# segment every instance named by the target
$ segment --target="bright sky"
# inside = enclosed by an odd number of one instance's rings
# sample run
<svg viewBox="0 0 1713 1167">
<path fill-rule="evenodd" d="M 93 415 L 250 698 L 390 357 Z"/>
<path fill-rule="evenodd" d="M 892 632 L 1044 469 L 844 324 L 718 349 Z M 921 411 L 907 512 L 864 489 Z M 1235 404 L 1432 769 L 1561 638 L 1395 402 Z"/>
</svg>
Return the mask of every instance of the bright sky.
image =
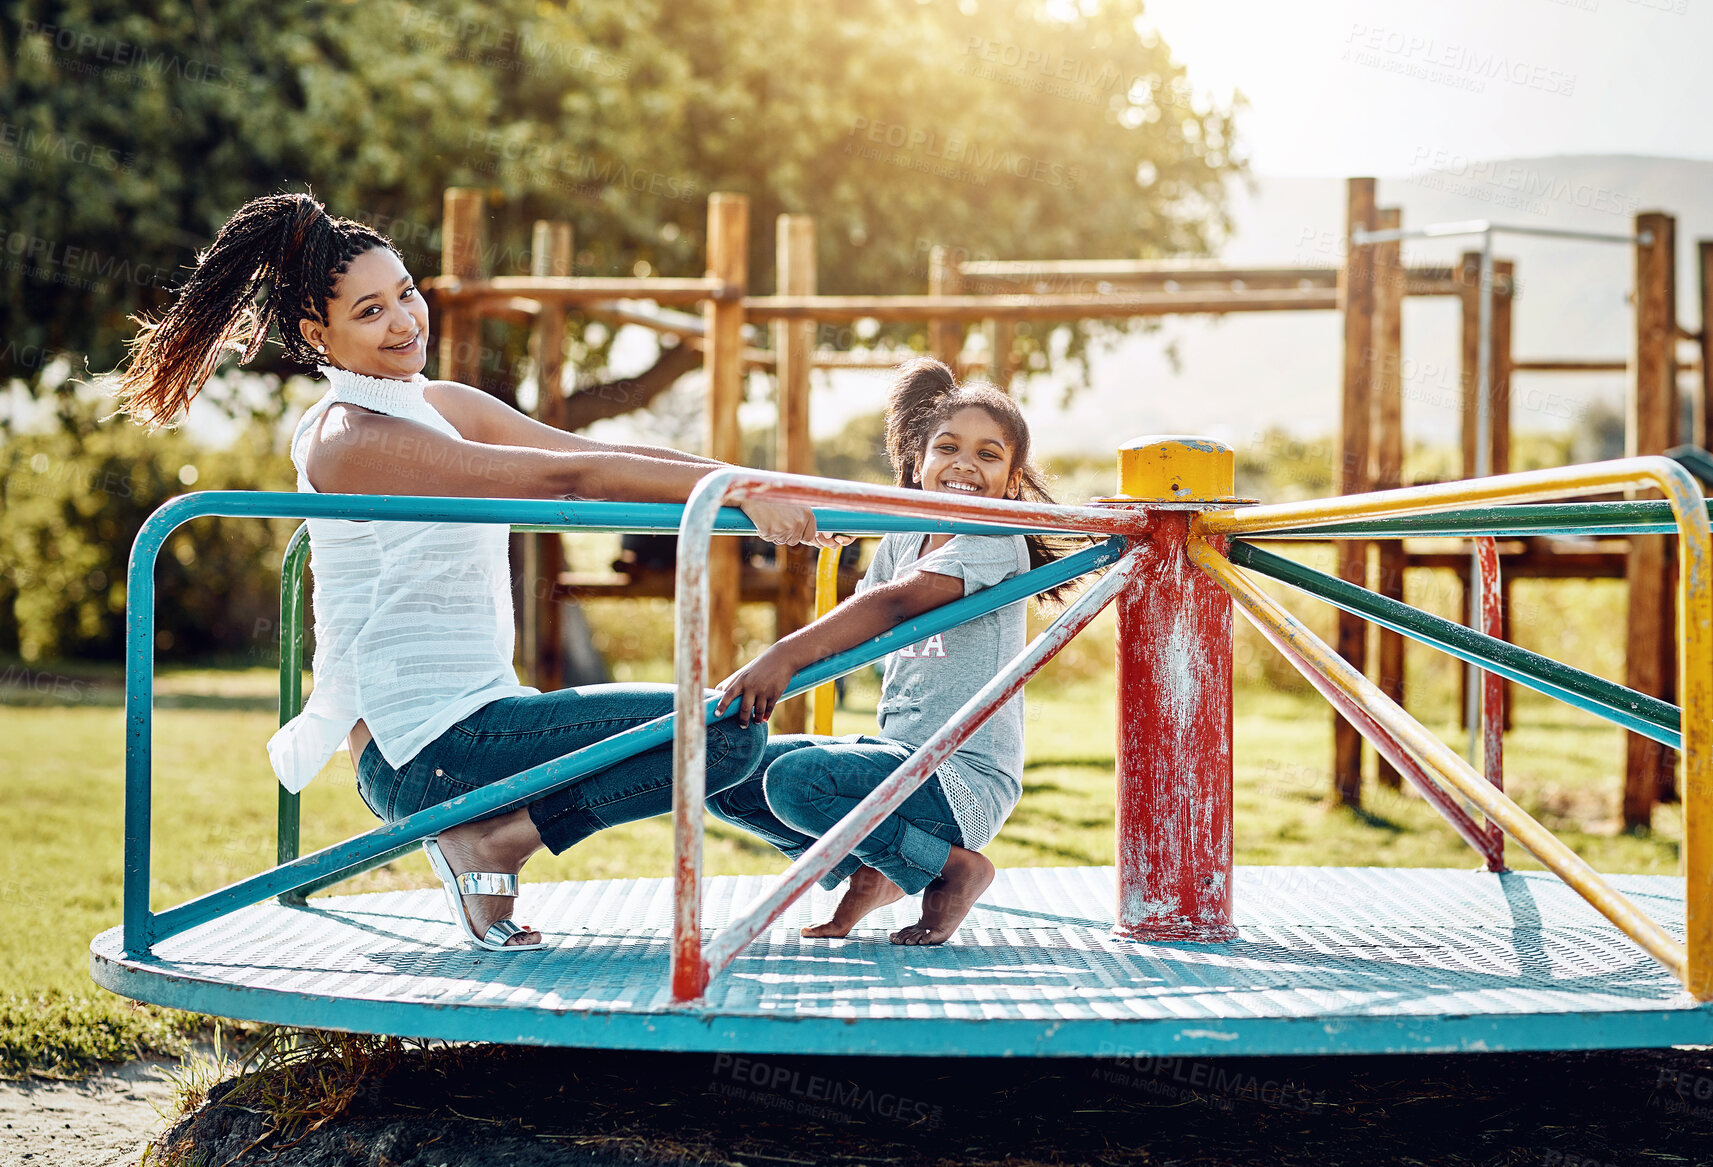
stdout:
<svg viewBox="0 0 1713 1167">
<path fill-rule="evenodd" d="M 1472 159 L 1613 153 L 1713 159 L 1713 74 L 1706 55 L 1713 42 L 1713 4 L 1706 0 L 1355 0 L 1150 0 L 1151 18 L 1198 90 L 1224 96 L 1239 87 L 1251 102 L 1238 127 L 1257 173 L 1272 175 L 1396 175 L 1423 169 L 1427 151 L 1449 151 Z"/>
</svg>

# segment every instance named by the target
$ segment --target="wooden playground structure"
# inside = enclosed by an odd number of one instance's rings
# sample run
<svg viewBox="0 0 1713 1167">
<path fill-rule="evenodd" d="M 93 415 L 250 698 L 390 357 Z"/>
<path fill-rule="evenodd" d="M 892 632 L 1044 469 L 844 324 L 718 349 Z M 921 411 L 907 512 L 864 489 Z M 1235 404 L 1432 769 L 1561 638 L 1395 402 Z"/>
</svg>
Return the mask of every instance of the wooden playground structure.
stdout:
<svg viewBox="0 0 1713 1167">
<path fill-rule="evenodd" d="M 1493 224 L 1452 225 L 1488 228 L 1486 253 L 1470 251 L 1452 266 L 1403 266 L 1399 239 L 1366 237 L 1404 234 L 1399 209 L 1377 207 L 1375 179 L 1347 182 L 1346 225 L 1333 265 L 1235 266 L 1200 260 L 959 261 L 947 247 L 932 249 L 927 295 L 819 295 L 813 217 L 786 213 L 777 220 L 775 295 L 751 295 L 748 197 L 717 192 L 709 198 L 706 273 L 702 278 L 574 277 L 572 229 L 562 221 L 535 223 L 529 276 L 486 273 L 485 192 L 458 187 L 445 191 L 442 274 L 422 283 L 440 311 L 440 375 L 478 383 L 484 318 L 500 318 L 529 328 L 538 385 L 562 387 L 565 315 L 641 325 L 680 341 L 679 371 L 702 365 L 707 375 L 707 454 L 735 464 L 742 457 L 738 415 L 749 370 L 768 370 L 776 378 L 779 419 L 774 469 L 800 475 L 815 472 L 808 420 L 811 368 L 888 368 L 899 355 L 816 347 L 815 325 L 863 320 L 925 324 L 929 351 L 963 373 L 979 367 L 1005 388 L 1018 370 L 1012 340 L 1019 322 L 1289 311 L 1340 311 L 1345 319 L 1337 475 L 1341 494 L 1403 486 L 1402 300 L 1406 297 L 1443 297 L 1459 306 L 1462 477 L 1506 473 L 1510 466 L 1513 373 L 1630 372 L 1627 455 L 1661 454 L 1683 441 L 1708 444 L 1713 240 L 1699 243 L 1701 319 L 1696 330 L 1679 325 L 1676 307 L 1675 220 L 1662 212 L 1639 213 L 1625 242 L 1634 251 L 1634 342 L 1625 357 L 1517 357 L 1511 344 L 1516 265 L 1490 253 Z M 1626 684 L 1668 702 L 1673 696 L 1672 582 L 1676 571 L 1666 536 L 1632 535 L 1589 541 L 1535 536 L 1502 540 L 1497 547 L 1505 590 L 1517 578 L 1625 578 L 1631 595 L 1626 622 Z M 522 638 L 533 681 L 551 688 L 563 683 L 559 604 L 576 595 L 672 595 L 666 574 L 593 578 L 565 573 L 558 535 L 521 537 L 524 578 L 549 581 L 524 608 Z M 721 541 L 710 564 L 715 630 L 731 630 L 739 599 L 774 602 L 779 636 L 811 620 L 814 566 L 809 552 L 789 548 L 775 570 L 746 565 L 733 541 Z M 1339 540 L 1339 575 L 1401 600 L 1408 568 L 1438 568 L 1456 573 L 1465 598 L 1473 593 L 1469 555 L 1412 548 L 1398 540 Z M 1647 827 L 1654 802 L 1678 799 L 1673 752 L 1632 733 L 1627 746 L 1621 817 L 1627 827 Z M 1335 719 L 1333 790 L 1339 801 L 1359 805 L 1363 740 L 1348 720 Z M 1378 640 L 1377 681 L 1390 698 L 1403 701 L 1404 637 L 1382 628 Z M 1362 620 L 1340 612 L 1339 652 L 1360 670 L 1368 666 Z M 564 426 L 576 396 L 543 388 L 537 409 L 541 421 Z M 1680 434 L 1679 373 L 1698 370 L 1691 434 Z M 709 649 L 716 676 L 735 664 L 732 638 L 717 631 Z M 804 703 L 792 700 L 775 717 L 781 733 L 805 728 Z M 965 354 L 971 326 L 985 334 L 981 352 Z M 1398 786 L 1397 769 L 1379 758 L 1381 783 Z M 1678 361 L 1678 344 L 1699 343 L 1700 358 Z M 770 349 L 750 343 L 762 324 L 771 330 Z M 1576 237 L 1587 233 L 1519 229 L 1527 233 Z"/>
</svg>

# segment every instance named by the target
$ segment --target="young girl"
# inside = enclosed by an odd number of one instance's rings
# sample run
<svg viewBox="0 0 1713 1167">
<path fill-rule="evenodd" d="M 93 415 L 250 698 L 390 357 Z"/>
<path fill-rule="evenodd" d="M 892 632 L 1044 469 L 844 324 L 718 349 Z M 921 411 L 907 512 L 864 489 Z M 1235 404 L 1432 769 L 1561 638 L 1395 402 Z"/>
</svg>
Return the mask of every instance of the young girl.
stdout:
<svg viewBox="0 0 1713 1167">
<path fill-rule="evenodd" d="M 795 859 L 895 770 L 1026 645 L 1026 602 L 1020 601 L 888 656 L 878 714 L 880 736 L 821 737 L 797 734 L 772 738 L 754 774 L 708 800 L 711 812 L 760 836 Z M 940 944 L 949 939 L 994 876 L 994 867 L 979 851 L 995 836 L 1021 795 L 1023 716 L 1021 697 L 1008 701 L 944 764 L 822 881 L 830 890 L 848 877 L 851 885 L 829 922 L 802 930 L 806 937 L 844 937 L 870 910 L 924 891 L 921 920 L 890 936 L 894 944 Z M 726 682 L 718 713 L 736 705 L 740 725 L 767 719 L 792 676 L 814 662 L 863 642 L 897 624 L 1058 557 L 1061 552 L 1046 540 L 1028 536 L 891 534 L 884 538 L 856 596 L 820 620 L 781 640 Z M 900 367 L 890 393 L 885 435 L 897 485 L 939 492 L 1052 502 L 1030 463 L 1028 427 L 1012 399 L 990 388 L 960 388 L 945 364 L 919 358 Z"/>
</svg>

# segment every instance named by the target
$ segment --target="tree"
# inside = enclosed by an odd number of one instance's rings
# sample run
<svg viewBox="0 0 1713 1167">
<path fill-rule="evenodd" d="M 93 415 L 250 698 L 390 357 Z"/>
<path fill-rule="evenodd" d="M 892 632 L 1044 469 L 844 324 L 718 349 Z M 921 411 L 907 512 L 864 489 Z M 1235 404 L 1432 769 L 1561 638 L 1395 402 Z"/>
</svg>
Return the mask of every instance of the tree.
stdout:
<svg viewBox="0 0 1713 1167">
<path fill-rule="evenodd" d="M 822 288 L 840 293 L 920 290 L 933 244 L 973 257 L 1141 256 L 1204 252 L 1224 231 L 1224 181 L 1241 170 L 1230 107 L 1199 105 L 1166 46 L 1140 27 L 1141 0 L 1075 4 L 857 0 L 827 6 L 788 0 L 584 0 L 573 6 L 530 0 L 278 4 L 163 0 L 144 12 L 98 0 L 7 4 L 0 37 L 0 183 L 0 380 L 20 378 L 33 393 L 70 393 L 40 376 L 53 352 L 72 352 L 98 372 L 120 362 L 132 312 L 160 307 L 228 215 L 247 198 L 280 189 L 311 189 L 334 210 L 389 231 L 417 275 L 437 271 L 441 190 L 451 184 L 491 189 L 490 271 L 527 272 L 530 222 L 543 217 L 574 223 L 580 272 L 700 274 L 706 193 L 719 188 L 751 195 L 754 285 L 771 286 L 774 214 L 789 209 L 819 216 Z M 521 339 L 499 342 L 502 365 L 522 354 Z M 573 353 L 598 368 L 605 349 L 593 344 Z M 1046 361 L 1045 337 L 1035 337 L 1034 363 Z"/>
</svg>

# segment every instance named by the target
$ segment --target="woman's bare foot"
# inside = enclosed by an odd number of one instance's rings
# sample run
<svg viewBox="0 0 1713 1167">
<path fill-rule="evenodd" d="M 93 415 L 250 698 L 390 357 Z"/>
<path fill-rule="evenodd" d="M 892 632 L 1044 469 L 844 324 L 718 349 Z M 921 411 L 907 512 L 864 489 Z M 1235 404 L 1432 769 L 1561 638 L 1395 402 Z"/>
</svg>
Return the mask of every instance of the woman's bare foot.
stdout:
<svg viewBox="0 0 1713 1167">
<path fill-rule="evenodd" d="M 496 818 L 464 824 L 443 831 L 438 837 L 439 846 L 454 874 L 481 871 L 516 874 L 542 842 L 526 808 Z M 515 901 L 509 896 L 465 895 L 461 901 L 476 935 L 483 936 L 495 922 L 510 917 Z M 542 934 L 519 923 L 525 930 L 512 936 L 506 943 L 511 946 L 542 944 Z"/>
<path fill-rule="evenodd" d="M 979 853 L 953 845 L 942 874 L 924 889 L 922 915 L 917 923 L 890 935 L 891 943 L 906 945 L 939 945 L 950 938 L 995 877 L 995 870 L 991 862 Z"/>
<path fill-rule="evenodd" d="M 802 936 L 816 938 L 834 938 L 846 936 L 870 912 L 903 898 L 907 894 L 887 877 L 876 869 L 863 865 L 849 880 L 846 893 L 828 923 L 801 928 Z"/>
</svg>

